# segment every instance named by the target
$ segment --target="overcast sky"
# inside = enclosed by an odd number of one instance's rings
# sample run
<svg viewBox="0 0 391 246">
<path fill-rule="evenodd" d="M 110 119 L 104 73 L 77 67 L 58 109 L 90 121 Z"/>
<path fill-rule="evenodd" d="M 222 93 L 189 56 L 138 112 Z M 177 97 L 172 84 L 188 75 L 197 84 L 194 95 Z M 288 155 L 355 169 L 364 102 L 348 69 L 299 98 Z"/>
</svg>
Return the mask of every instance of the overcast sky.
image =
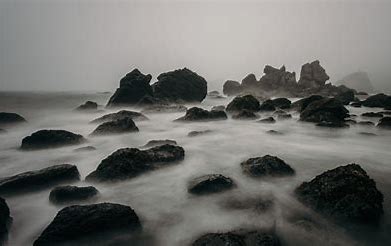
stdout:
<svg viewBox="0 0 391 246">
<path fill-rule="evenodd" d="M 284 63 L 288 70 L 299 72 L 302 64 L 318 58 L 334 81 L 349 73 L 361 70 L 368 72 L 375 86 L 379 88 L 391 87 L 391 1 L 367 0 L 330 1 L 310 0 L 237 1 L 217 0 L 212 1 L 200 0 L 196 1 L 150 0 L 137 1 L 95 0 L 0 0 L 0 90 L 72 90 L 113 91 L 124 74 L 137 67 L 144 73 L 151 73 L 155 78 L 159 73 L 186 66 L 206 78 L 213 89 L 219 88 L 226 79 L 241 80 L 247 73 L 254 73 L 259 79 L 266 64 L 280 67 Z"/>
</svg>

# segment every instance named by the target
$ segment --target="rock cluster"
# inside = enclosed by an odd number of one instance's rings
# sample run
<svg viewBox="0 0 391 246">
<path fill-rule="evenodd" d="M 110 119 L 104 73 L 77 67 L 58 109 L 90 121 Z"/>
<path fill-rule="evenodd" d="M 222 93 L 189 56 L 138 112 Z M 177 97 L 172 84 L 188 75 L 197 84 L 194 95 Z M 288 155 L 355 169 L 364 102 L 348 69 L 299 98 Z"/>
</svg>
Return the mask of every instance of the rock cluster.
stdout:
<svg viewBox="0 0 391 246">
<path fill-rule="evenodd" d="M 227 114 L 223 111 L 213 110 L 209 111 L 198 107 L 193 107 L 189 109 L 186 111 L 186 115 L 175 120 L 178 121 L 208 121 L 219 120 L 223 120 L 227 119 Z"/>
</svg>

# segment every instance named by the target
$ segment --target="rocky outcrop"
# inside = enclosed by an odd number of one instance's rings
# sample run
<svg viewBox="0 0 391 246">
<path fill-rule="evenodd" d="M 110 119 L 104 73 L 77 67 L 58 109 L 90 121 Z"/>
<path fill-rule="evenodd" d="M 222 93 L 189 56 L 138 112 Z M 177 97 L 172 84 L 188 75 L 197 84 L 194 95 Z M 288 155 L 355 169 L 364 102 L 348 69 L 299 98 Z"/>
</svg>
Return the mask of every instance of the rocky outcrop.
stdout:
<svg viewBox="0 0 391 246">
<path fill-rule="evenodd" d="M 223 86 L 223 93 L 228 96 L 233 96 L 238 95 L 242 92 L 242 88 L 240 83 L 236 81 L 229 80 L 225 82 Z"/>
<path fill-rule="evenodd" d="M 382 93 L 368 97 L 366 100 L 365 99 L 362 103 L 363 106 L 370 107 L 379 107 L 384 108 L 391 107 L 391 96 L 386 95 Z"/>
<path fill-rule="evenodd" d="M 210 110 L 212 111 L 205 110 L 201 108 L 195 107 L 191 107 L 193 108 L 188 109 L 185 115 L 185 116 L 176 119 L 176 121 L 206 121 L 223 120 L 227 119 L 227 115 L 224 111 Z"/>
<path fill-rule="evenodd" d="M 301 69 L 300 78 L 298 82 L 299 86 L 303 87 L 304 88 L 318 88 L 324 86 L 326 82 L 329 78 L 325 70 L 320 64 L 321 63 L 317 60 L 310 63 L 307 63 L 303 65 Z"/>
<path fill-rule="evenodd" d="M 374 88 L 366 72 L 363 72 L 359 71 L 361 72 L 356 72 L 348 75 L 335 83 L 338 85 L 344 85 L 355 90 L 363 92 L 368 92 L 370 93 L 374 91 Z"/>
<path fill-rule="evenodd" d="M 25 118 L 24 118 L 18 114 L 14 113 L 4 112 L 0 112 L 0 125 L 12 125 L 26 122 Z"/>
<path fill-rule="evenodd" d="M 124 234 L 134 233 L 140 231 L 142 227 L 139 219 L 136 213 L 131 207 L 123 205 L 110 203 L 99 203 L 101 204 L 83 205 L 85 206 L 76 205 L 67 207 L 59 211 L 53 220 L 45 229 L 34 243 L 33 246 L 38 246 L 55 245 L 68 243 L 70 245 L 79 245 L 77 240 L 90 239 L 91 244 L 98 236 L 99 238 L 103 235 L 110 235 L 115 233 Z"/>
<path fill-rule="evenodd" d="M 301 202 L 328 217 L 338 222 L 370 224 L 377 224 L 383 213 L 383 196 L 376 186 L 376 184 L 358 164 L 350 164 L 345 166 L 341 166 L 323 173 L 317 176 L 311 181 L 302 183 L 295 191 L 298 198 Z"/>
<path fill-rule="evenodd" d="M 78 134 L 73 133 L 65 130 L 40 130 L 22 139 L 22 143 L 20 148 L 23 150 L 35 150 L 49 148 L 53 148 L 83 143 L 85 140 L 83 136 Z"/>
<path fill-rule="evenodd" d="M 95 196 L 99 193 L 97 189 L 93 186 L 81 187 L 66 185 L 68 186 L 59 186 L 55 188 L 50 192 L 49 196 L 49 200 L 53 203 L 58 204 L 76 202 L 83 201 L 91 198 Z"/>
<path fill-rule="evenodd" d="M 259 102 L 254 96 L 250 95 L 246 95 L 244 96 L 238 96 L 233 99 L 227 106 L 226 111 L 229 112 L 238 112 L 244 110 L 255 112 L 259 111 L 260 109 L 260 104 Z"/>
<path fill-rule="evenodd" d="M 242 170 L 247 174 L 254 177 L 267 177 L 265 176 L 276 177 L 287 176 L 294 175 L 295 173 L 294 169 L 293 169 L 281 159 L 275 156 L 266 155 L 262 157 L 251 158 L 241 163 Z"/>
<path fill-rule="evenodd" d="M 86 178 L 87 181 L 105 182 L 106 181 L 114 181 L 126 179 L 134 177 L 146 172 L 168 165 L 173 162 L 183 160 L 185 153 L 183 147 L 172 145 L 162 145 L 145 150 L 141 150 L 136 148 L 127 148 L 119 149 L 103 160 L 101 161 L 96 170 L 89 174 Z"/>
<path fill-rule="evenodd" d="M 33 191 L 66 182 L 78 181 L 80 178 L 79 172 L 76 166 L 68 164 L 61 164 L 42 169 L 35 171 L 31 171 L 4 178 L 0 180 L 0 195 L 9 195 L 25 192 Z"/>
<path fill-rule="evenodd" d="M 220 174 L 207 174 L 209 175 L 204 175 L 196 178 L 192 180 L 191 181 L 188 186 L 188 192 L 194 194 L 201 195 L 221 192 L 230 189 L 234 187 L 234 183 L 233 180 L 228 177 L 224 176 Z"/>
<path fill-rule="evenodd" d="M 85 103 L 81 105 L 76 108 L 77 111 L 90 111 L 97 110 L 98 106 L 98 104 L 96 102 L 89 101 L 85 102 Z"/>
<path fill-rule="evenodd" d="M 296 80 L 296 75 L 294 72 L 290 72 L 286 71 L 285 66 L 282 66 L 280 69 L 272 67 L 273 66 L 266 65 L 264 69 L 264 74 L 260 79 L 259 83 L 262 90 L 269 91 L 278 91 L 287 90 L 287 91 L 291 90 L 297 85 Z"/>
<path fill-rule="evenodd" d="M 318 123 L 323 122 L 343 122 L 349 115 L 349 111 L 345 108 L 341 102 L 333 98 L 327 98 L 318 100 L 311 103 L 301 112 L 300 116 L 300 120 L 310 122 L 314 122 Z"/>
<path fill-rule="evenodd" d="M 391 117 L 382 117 L 384 118 L 380 119 L 379 124 L 378 122 L 377 127 L 385 129 L 391 129 Z"/>
<path fill-rule="evenodd" d="M 102 135 L 119 134 L 135 132 L 136 132 L 140 131 L 134 122 L 131 118 L 124 118 L 122 119 L 116 120 L 102 123 L 90 134 L 93 136 Z"/>
<path fill-rule="evenodd" d="M 101 123 L 118 120 L 125 118 L 130 118 L 134 121 L 148 120 L 148 118 L 144 115 L 141 113 L 133 111 L 126 110 L 122 110 L 115 113 L 111 113 L 95 119 L 90 122 L 91 123 Z"/>
<path fill-rule="evenodd" d="M 10 211 L 8 206 L 5 200 L 1 196 L 0 199 L 0 244 L 2 244 L 3 240 L 7 238 L 8 231 L 9 227 L 9 223 L 10 224 L 12 219 L 10 215 Z"/>
<path fill-rule="evenodd" d="M 259 82 L 257 80 L 255 75 L 253 74 L 249 74 L 242 80 L 241 85 L 244 90 L 250 90 L 259 87 Z"/>
<path fill-rule="evenodd" d="M 148 141 L 148 143 L 141 147 L 145 148 L 149 148 L 163 145 L 167 144 L 172 145 L 177 145 L 177 142 L 174 140 L 167 139 L 163 140 L 152 140 Z"/>
<path fill-rule="evenodd" d="M 164 100 L 172 102 L 184 101 L 185 102 L 200 102 L 206 97 L 207 91 L 207 82 L 205 79 L 194 72 L 186 68 L 180 69 L 161 74 L 157 77 L 158 81 L 152 85 L 153 89 L 154 97 Z"/>
</svg>

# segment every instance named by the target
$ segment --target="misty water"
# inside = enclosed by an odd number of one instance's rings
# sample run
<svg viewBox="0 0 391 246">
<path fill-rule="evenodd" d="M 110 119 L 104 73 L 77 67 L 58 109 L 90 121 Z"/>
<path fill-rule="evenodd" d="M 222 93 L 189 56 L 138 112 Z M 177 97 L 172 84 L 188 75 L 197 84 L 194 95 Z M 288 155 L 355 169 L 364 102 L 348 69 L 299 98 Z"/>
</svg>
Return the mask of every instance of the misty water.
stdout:
<svg viewBox="0 0 391 246">
<path fill-rule="evenodd" d="M 107 109 L 102 107 L 102 111 L 91 113 L 80 113 L 72 110 L 87 100 L 93 100 L 104 106 L 110 95 L 94 93 L 0 93 L 0 111 L 15 112 L 24 116 L 29 123 L 9 129 L 7 134 L 0 134 L 0 176 L 4 177 L 27 171 L 39 169 L 57 164 L 68 163 L 76 165 L 81 173 L 81 181 L 75 185 L 91 185 L 83 180 L 103 159 L 116 150 L 123 147 L 139 147 L 154 139 L 172 139 L 185 149 L 185 159 L 178 163 L 121 182 L 92 184 L 100 191 L 99 197 L 91 202 L 112 202 L 131 206 L 140 218 L 145 236 L 143 244 L 168 246 L 187 245 L 204 233 L 229 231 L 240 228 L 273 228 L 286 245 L 391 245 L 391 147 L 391 131 L 365 126 L 352 126 L 346 129 L 331 129 L 317 127 L 313 124 L 298 122 L 298 114 L 293 112 L 293 119 L 278 121 L 274 124 L 262 124 L 255 121 L 228 120 L 209 122 L 180 123 L 172 121 L 185 113 L 145 113 L 149 121 L 135 121 L 140 131 L 136 133 L 100 137 L 87 137 L 97 125 L 88 122 L 109 112 L 115 112 L 120 109 Z M 356 228 L 353 232 L 332 224 L 297 201 L 292 192 L 301 182 L 309 180 L 326 170 L 350 163 L 359 163 L 376 182 L 378 188 L 384 195 L 384 215 L 379 228 Z M 62 207 L 51 204 L 48 199 L 50 188 L 42 191 L 7 198 L 13 220 L 7 244 L 14 246 L 31 245 Z M 77 146 L 35 151 L 18 151 L 22 138 L 40 129 L 64 129 L 86 136 L 89 142 Z M 294 177 L 253 179 L 243 174 L 240 165 L 243 160 L 268 154 L 277 156 L 297 170 Z M 237 187 L 222 193 L 196 197 L 187 192 L 187 183 L 194 177 L 212 173 L 220 173 L 233 179 Z M 248 209 L 231 209 L 224 205 L 231 199 L 248 199 L 253 198 L 273 199 L 275 206 L 263 213 Z M 316 230 L 308 231 L 296 225 L 295 221 L 307 216 L 320 225 Z M 215 105 L 226 105 L 232 98 L 218 99 L 207 98 L 200 105 L 208 110 Z M 89 145 L 96 147 L 96 151 L 75 153 L 74 149 Z M 206 134 L 188 138 L 187 133 L 195 130 L 212 130 Z M 372 109 L 347 107 L 351 113 L 359 115 Z M 267 131 L 273 129 L 284 134 L 271 136 Z M 372 132 L 378 136 L 365 136 L 359 132 Z M 263 112 L 262 117 L 269 116 Z"/>
</svg>

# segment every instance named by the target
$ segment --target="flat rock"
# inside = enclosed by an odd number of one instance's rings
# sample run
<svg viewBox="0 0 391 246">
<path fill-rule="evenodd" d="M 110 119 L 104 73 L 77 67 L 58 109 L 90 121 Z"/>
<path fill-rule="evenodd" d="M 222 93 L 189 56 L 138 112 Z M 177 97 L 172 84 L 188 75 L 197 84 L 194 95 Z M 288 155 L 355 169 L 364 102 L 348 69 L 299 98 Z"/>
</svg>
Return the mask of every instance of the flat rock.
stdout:
<svg viewBox="0 0 391 246">
<path fill-rule="evenodd" d="M 262 157 L 251 158 L 241 163 L 242 170 L 247 174 L 254 177 L 264 177 L 269 176 L 273 177 L 290 176 L 295 174 L 295 171 L 287 164 L 279 158 L 275 156 L 266 155 Z"/>
<path fill-rule="evenodd" d="M 144 115 L 141 113 L 133 111 L 126 110 L 122 110 L 115 113 L 111 113 L 95 119 L 90 122 L 91 123 L 101 123 L 113 121 L 118 120 L 125 118 L 130 118 L 135 121 L 148 120 L 148 118 Z"/>
<path fill-rule="evenodd" d="M 86 147 L 82 147 L 74 149 L 75 152 L 84 152 L 95 151 L 96 149 L 95 147 L 91 146 L 84 146 Z"/>
<path fill-rule="evenodd" d="M 323 121 L 316 124 L 316 126 L 320 127 L 337 128 L 348 128 L 349 126 L 350 125 L 346 124 L 346 120 L 345 122 L 340 121 L 334 122 L 332 122 Z"/>
<path fill-rule="evenodd" d="M 359 125 L 366 126 L 374 126 L 375 124 L 371 121 L 361 121 L 356 123 Z"/>
<path fill-rule="evenodd" d="M 71 145 L 74 145 L 82 143 L 85 141 L 84 136 L 77 134 L 64 130 L 40 130 L 35 132 L 31 135 L 26 137 L 22 140 L 21 149 L 24 150 L 33 150 L 49 148 L 54 148 Z"/>
<path fill-rule="evenodd" d="M 97 189 L 93 186 L 81 187 L 66 185 L 68 186 L 60 186 L 56 187 L 51 191 L 49 195 L 49 199 L 52 203 L 59 204 L 66 203 L 83 201 L 91 198 L 95 196 L 99 193 Z"/>
<path fill-rule="evenodd" d="M 234 183 L 233 180 L 228 177 L 224 176 L 220 174 L 207 174 L 209 175 L 204 175 L 191 180 L 188 186 L 188 192 L 194 194 L 200 195 L 220 192 L 225 191 L 234 187 Z"/>
<path fill-rule="evenodd" d="M 93 135 L 101 135 L 120 134 L 127 133 L 138 132 L 139 130 L 134 121 L 130 118 L 125 118 L 117 120 L 102 123 L 90 134 Z"/>
<path fill-rule="evenodd" d="M 206 121 L 223 120 L 227 119 L 227 115 L 224 111 L 210 110 L 212 111 L 205 110 L 201 108 L 195 107 L 191 107 L 193 108 L 188 109 L 185 115 L 185 116 L 176 119 L 176 121 Z"/>
</svg>

